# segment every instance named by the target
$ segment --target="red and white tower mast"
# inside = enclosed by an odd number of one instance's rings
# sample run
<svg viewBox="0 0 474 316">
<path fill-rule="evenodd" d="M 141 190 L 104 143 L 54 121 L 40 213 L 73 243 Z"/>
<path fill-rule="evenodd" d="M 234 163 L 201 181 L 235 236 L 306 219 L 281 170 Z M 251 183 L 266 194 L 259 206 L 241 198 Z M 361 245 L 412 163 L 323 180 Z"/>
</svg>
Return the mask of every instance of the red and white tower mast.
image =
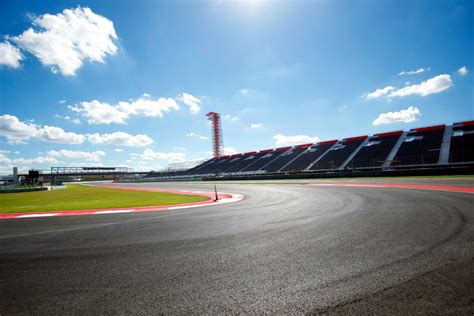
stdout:
<svg viewBox="0 0 474 316">
<path fill-rule="evenodd" d="M 222 131 L 220 114 L 215 112 L 210 112 L 206 114 L 206 115 L 211 122 L 212 124 L 212 132 L 213 152 L 214 158 L 219 158 L 223 153 L 223 138 Z"/>
</svg>

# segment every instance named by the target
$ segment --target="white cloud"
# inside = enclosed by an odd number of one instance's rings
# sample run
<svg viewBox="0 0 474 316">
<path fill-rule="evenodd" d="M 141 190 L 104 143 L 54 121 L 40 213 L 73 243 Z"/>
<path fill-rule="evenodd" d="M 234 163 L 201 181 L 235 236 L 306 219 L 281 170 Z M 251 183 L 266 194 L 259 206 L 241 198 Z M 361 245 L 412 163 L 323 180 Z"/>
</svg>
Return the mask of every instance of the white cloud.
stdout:
<svg viewBox="0 0 474 316">
<path fill-rule="evenodd" d="M 72 132 L 65 132 L 62 128 L 51 126 L 47 126 L 45 125 L 39 129 L 36 138 L 43 141 L 64 144 L 82 144 L 85 140 L 85 136 L 81 134 L 77 134 Z"/>
<path fill-rule="evenodd" d="M 417 70 L 409 71 L 403 71 L 398 74 L 398 76 L 407 75 L 413 75 L 422 73 L 426 71 L 428 69 L 422 68 L 418 68 Z"/>
<path fill-rule="evenodd" d="M 263 125 L 260 123 L 252 123 L 250 126 L 250 128 L 254 129 L 259 128 L 261 128 Z"/>
<path fill-rule="evenodd" d="M 239 120 L 239 118 L 235 116 L 235 117 L 230 116 L 232 115 L 225 115 L 224 118 L 227 119 L 232 120 L 230 121 L 235 121 Z"/>
<path fill-rule="evenodd" d="M 239 92 L 241 95 L 245 95 L 249 94 L 250 90 L 246 88 L 242 88 L 244 89 L 240 89 Z"/>
<path fill-rule="evenodd" d="M 319 137 L 314 137 L 306 135 L 301 135 L 287 136 L 280 134 L 278 134 L 273 136 L 274 139 L 277 146 L 291 146 L 299 144 L 308 143 L 315 143 L 320 141 Z"/>
<path fill-rule="evenodd" d="M 389 97 L 402 97 L 412 95 L 416 95 L 425 96 L 442 92 L 450 88 L 453 84 L 450 75 L 442 74 L 422 82 L 418 84 L 411 85 L 397 90 L 390 93 Z"/>
<path fill-rule="evenodd" d="M 133 135 L 123 132 L 117 132 L 106 134 L 99 134 L 97 133 L 84 135 L 65 131 L 61 128 L 47 125 L 42 126 L 31 123 L 20 122 L 17 117 L 6 114 L 0 117 L 0 136 L 4 136 L 10 144 L 18 143 L 24 143 L 29 139 L 36 139 L 47 142 L 66 144 L 81 144 L 87 140 L 94 144 L 112 144 L 120 146 L 139 147 L 143 147 L 151 144 L 154 141 L 146 135 L 142 134 Z"/>
<path fill-rule="evenodd" d="M 123 132 L 116 132 L 108 134 L 97 134 L 99 133 L 92 134 L 88 134 L 88 141 L 94 144 L 110 144 L 119 146 L 136 147 L 142 147 L 147 146 L 153 143 L 152 139 L 146 135 L 142 134 L 133 135 Z"/>
<path fill-rule="evenodd" d="M 396 90 L 396 88 L 392 86 L 388 86 L 384 88 L 376 89 L 375 91 L 368 94 L 367 95 L 367 99 L 373 99 L 385 96 L 391 92 L 391 91 Z"/>
<path fill-rule="evenodd" d="M 196 113 L 200 111 L 201 109 L 202 101 L 196 97 L 190 94 L 186 93 L 183 93 L 176 98 L 181 101 L 185 104 L 189 106 L 189 109 L 191 113 Z"/>
<path fill-rule="evenodd" d="M 7 114 L 4 115 L 0 116 L 0 135 L 6 137 L 9 142 L 14 143 L 22 143 L 26 140 L 30 138 L 34 138 L 37 134 L 38 128 L 35 124 L 20 122 L 17 117 Z"/>
<path fill-rule="evenodd" d="M 42 156 L 34 158 L 29 159 L 21 158 L 13 159 L 12 162 L 15 165 L 25 165 L 40 164 L 38 165 L 45 164 L 55 164 L 59 162 L 56 158 L 52 157 L 40 157 Z"/>
<path fill-rule="evenodd" d="M 66 100 L 64 99 L 62 99 L 57 102 L 60 104 L 65 104 L 66 102 Z"/>
<path fill-rule="evenodd" d="M 185 153 L 179 152 L 156 152 L 150 149 L 146 149 L 142 154 L 132 154 L 132 156 L 138 157 L 144 160 L 163 160 L 169 162 L 182 162 L 186 161 L 186 157 Z"/>
<path fill-rule="evenodd" d="M 79 7 L 72 9 L 66 9 L 61 13 L 55 15 L 49 14 L 42 15 L 33 19 L 33 26 L 36 28 L 30 28 L 18 36 L 7 38 L 14 42 L 22 49 L 26 50 L 34 55 L 40 60 L 43 65 L 50 66 L 53 73 L 61 72 L 64 75 L 75 75 L 76 71 L 82 66 L 84 61 L 88 61 L 104 63 L 104 58 L 108 55 L 116 55 L 117 47 L 114 42 L 117 38 L 113 23 L 105 17 L 95 14 L 90 8 L 84 8 Z"/>
<path fill-rule="evenodd" d="M 8 158 L 6 154 L 10 153 L 8 152 L 10 151 L 2 151 L 4 150 L 0 151 L 0 163 L 3 164 L 10 164 L 12 162 L 10 158 Z"/>
<path fill-rule="evenodd" d="M 13 68 L 19 68 L 21 65 L 20 61 L 23 59 L 22 55 L 19 49 L 11 45 L 9 42 L 5 41 L 6 42 L 0 43 L 0 65 L 2 65 Z"/>
<path fill-rule="evenodd" d="M 28 139 L 32 138 L 47 142 L 66 144 L 82 144 L 85 140 L 85 136 L 71 132 L 65 132 L 62 128 L 51 126 L 41 126 L 31 123 L 21 122 L 17 117 L 6 114 L 1 116 L 0 117 L 0 136 L 6 137 L 9 143 L 23 143 Z"/>
<path fill-rule="evenodd" d="M 118 152 L 123 152 L 124 150 L 120 148 L 117 148 L 113 151 Z"/>
<path fill-rule="evenodd" d="M 47 153 L 49 157 L 57 158 L 76 159 L 80 159 L 85 161 L 94 162 L 98 162 L 102 159 L 101 158 L 105 156 L 105 152 L 101 151 L 88 152 L 82 151 L 78 151 L 64 150 L 65 149 L 57 151 L 53 150 L 52 150 Z"/>
<path fill-rule="evenodd" d="M 180 151 L 184 151 L 187 149 L 184 147 L 173 147 L 173 150 Z"/>
<path fill-rule="evenodd" d="M 171 98 L 167 98 L 151 99 L 147 96 L 144 95 L 137 100 L 125 101 L 121 101 L 114 105 L 94 100 L 90 102 L 82 102 L 78 105 L 68 107 L 73 111 L 79 113 L 86 118 L 89 124 L 110 124 L 112 123 L 125 124 L 125 120 L 132 116 L 163 117 L 163 114 L 172 110 L 178 110 L 179 107 L 175 100 Z"/>
<path fill-rule="evenodd" d="M 457 71 L 458 74 L 462 76 L 463 76 L 467 75 L 468 71 L 468 69 L 464 66 L 460 68 Z"/>
<path fill-rule="evenodd" d="M 237 151 L 233 148 L 235 147 L 224 147 L 223 150 L 223 154 L 226 155 L 230 155 L 237 154 Z"/>
<path fill-rule="evenodd" d="M 69 116 L 63 116 L 56 114 L 53 116 L 56 118 L 62 118 L 67 121 L 70 121 L 77 125 L 80 125 L 81 123 L 81 122 L 78 118 L 74 118 L 74 119 Z"/>
<path fill-rule="evenodd" d="M 416 121 L 419 116 L 421 116 L 421 111 L 417 107 L 411 106 L 406 109 L 402 110 L 398 112 L 389 112 L 380 114 L 373 122 L 373 125 L 378 126 L 376 125 L 381 125 L 401 122 L 406 123 Z"/>
<path fill-rule="evenodd" d="M 433 94 L 439 93 L 444 91 L 450 88 L 453 84 L 451 77 L 447 74 L 442 74 L 422 82 L 418 84 L 409 85 L 399 89 L 391 86 L 388 86 L 382 89 L 378 89 L 371 93 L 367 94 L 367 99 L 373 99 L 381 97 L 386 96 L 390 98 L 395 97 L 403 97 L 413 95 L 427 96 Z"/>
<path fill-rule="evenodd" d="M 208 140 L 209 138 L 210 137 L 199 135 L 199 134 L 192 132 L 190 132 L 185 134 L 186 137 L 197 137 L 201 140 Z"/>
<path fill-rule="evenodd" d="M 111 105 L 107 103 L 102 103 L 96 100 L 89 102 L 82 102 L 77 106 L 68 106 L 72 111 L 80 113 L 84 117 L 86 118 L 89 124 L 105 124 L 116 123 L 125 124 L 125 119 L 129 117 L 126 113 L 119 111 L 116 107 Z"/>
</svg>

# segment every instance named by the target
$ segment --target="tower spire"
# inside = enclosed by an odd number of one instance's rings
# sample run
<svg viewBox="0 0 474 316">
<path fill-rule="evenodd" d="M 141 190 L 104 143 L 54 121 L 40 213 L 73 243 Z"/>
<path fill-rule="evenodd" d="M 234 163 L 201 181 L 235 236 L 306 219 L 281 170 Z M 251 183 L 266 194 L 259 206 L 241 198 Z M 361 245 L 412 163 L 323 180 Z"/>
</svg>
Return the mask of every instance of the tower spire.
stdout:
<svg viewBox="0 0 474 316">
<path fill-rule="evenodd" d="M 212 134 L 213 152 L 214 158 L 218 158 L 223 155 L 223 139 L 221 123 L 220 114 L 215 112 L 210 112 L 206 114 L 206 115 L 211 122 L 212 126 Z"/>
</svg>

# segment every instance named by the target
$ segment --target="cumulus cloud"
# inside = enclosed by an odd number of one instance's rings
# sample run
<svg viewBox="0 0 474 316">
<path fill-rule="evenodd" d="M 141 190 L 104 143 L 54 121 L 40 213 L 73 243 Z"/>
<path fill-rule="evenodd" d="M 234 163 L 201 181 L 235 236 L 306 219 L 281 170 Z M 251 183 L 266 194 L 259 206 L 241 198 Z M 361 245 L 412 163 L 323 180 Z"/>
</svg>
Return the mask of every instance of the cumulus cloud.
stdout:
<svg viewBox="0 0 474 316">
<path fill-rule="evenodd" d="M 367 94 L 367 99 L 372 99 L 379 98 L 385 96 L 390 98 L 395 97 L 403 97 L 413 95 L 426 96 L 442 92 L 450 88 L 453 84 L 452 80 L 450 75 L 446 74 L 442 74 L 422 82 L 418 84 L 409 85 L 399 89 L 391 86 L 388 86 L 382 89 L 378 89 L 371 93 Z"/>
<path fill-rule="evenodd" d="M 0 164 L 7 164 L 11 163 L 11 159 L 7 157 L 7 153 L 8 155 L 9 151 L 2 151 L 4 150 L 0 151 Z"/>
<path fill-rule="evenodd" d="M 315 143 L 320 141 L 321 140 L 317 137 L 310 136 L 306 135 L 301 135 L 287 136 L 280 134 L 278 134 L 273 136 L 274 141 L 275 139 L 275 144 L 278 146 L 291 146 L 306 143 Z"/>
<path fill-rule="evenodd" d="M 20 63 L 23 58 L 21 53 L 19 49 L 10 44 L 10 43 L 6 41 L 2 43 L 0 43 L 0 65 L 1 65 L 13 68 L 18 68 L 22 65 Z"/>
<path fill-rule="evenodd" d="M 77 105 L 68 107 L 73 111 L 79 113 L 85 118 L 89 124 L 110 124 L 112 123 L 125 124 L 127 119 L 131 116 L 162 117 L 164 113 L 179 109 L 179 107 L 175 100 L 171 98 L 166 98 L 150 99 L 148 95 L 145 94 L 137 100 L 125 101 L 121 101 L 114 105 L 113 105 L 95 100 L 88 102 L 82 102 Z"/>
<path fill-rule="evenodd" d="M 42 156 L 38 157 L 29 159 L 21 158 L 13 159 L 12 162 L 15 165 L 23 165 L 40 164 L 38 165 L 45 164 L 55 164 L 59 162 L 56 158 L 52 157 L 43 157 Z"/>
<path fill-rule="evenodd" d="M 85 136 L 80 134 L 65 131 L 61 128 L 52 126 L 42 126 L 27 122 L 21 122 L 17 117 L 7 114 L 0 116 L 0 136 L 4 136 L 9 143 L 25 143 L 25 141 L 32 138 L 47 142 L 66 144 L 82 144 L 85 140 Z"/>
<path fill-rule="evenodd" d="M 203 136 L 193 132 L 190 132 L 185 134 L 186 137 L 196 137 L 200 139 L 201 140 L 207 140 L 210 138 L 207 136 Z"/>
<path fill-rule="evenodd" d="M 11 172 L 11 168 L 15 166 L 25 169 L 30 169 L 39 165 L 50 166 L 53 164 L 74 165 L 78 163 L 66 162 L 69 160 L 80 160 L 81 166 L 102 166 L 100 159 L 106 155 L 103 151 L 87 152 L 82 151 L 60 150 L 59 151 L 51 150 L 44 155 L 33 158 L 10 158 L 4 153 L 0 151 L 0 162 L 2 165 L 0 168 L 0 172 L 7 174 Z"/>
<path fill-rule="evenodd" d="M 235 116 L 235 117 L 230 116 L 232 115 L 225 115 L 224 118 L 227 119 L 232 120 L 230 121 L 235 121 L 239 120 L 239 118 Z"/>
<path fill-rule="evenodd" d="M 418 84 L 410 85 L 392 92 L 390 93 L 390 97 L 402 97 L 412 95 L 416 95 L 425 96 L 442 92 L 450 88 L 453 84 L 452 80 L 450 76 L 446 74 L 442 74 L 422 82 Z"/>
<path fill-rule="evenodd" d="M 403 71 L 398 74 L 398 76 L 407 75 L 413 75 L 422 73 L 426 71 L 428 69 L 422 68 L 418 68 L 417 70 L 407 71 Z"/>
<path fill-rule="evenodd" d="M 252 123 L 250 126 L 250 128 L 254 129 L 259 128 L 261 128 L 263 125 L 260 123 Z"/>
<path fill-rule="evenodd" d="M 49 142 L 64 144 L 80 144 L 84 142 L 86 136 L 72 132 L 65 132 L 62 128 L 51 126 L 44 125 L 40 128 L 36 137 L 37 138 L 42 141 Z"/>
<path fill-rule="evenodd" d="M 237 154 L 237 151 L 233 148 L 235 147 L 224 147 L 223 150 L 223 154 L 226 155 L 230 155 Z"/>
<path fill-rule="evenodd" d="M 416 121 L 419 116 L 421 116 L 421 111 L 417 107 L 411 106 L 406 109 L 396 112 L 389 112 L 380 114 L 373 122 L 373 125 L 378 126 L 376 125 L 381 125 L 401 122 L 406 123 Z"/>
<path fill-rule="evenodd" d="M 144 147 L 149 145 L 153 143 L 152 139 L 146 135 L 142 134 L 132 135 L 125 132 L 113 132 L 115 133 L 104 134 L 100 134 L 96 133 L 92 134 L 88 134 L 87 136 L 88 141 L 94 144 L 110 144 L 119 146 L 134 147 Z"/>
<path fill-rule="evenodd" d="M 183 93 L 176 98 L 181 101 L 188 106 L 191 113 L 196 113 L 200 111 L 201 109 L 202 101 L 196 97 L 190 94 L 186 93 Z"/>
<path fill-rule="evenodd" d="M 82 151 L 78 151 L 66 150 L 63 149 L 58 151 L 52 150 L 47 152 L 48 156 L 56 159 L 60 158 L 73 159 L 78 159 L 91 162 L 98 162 L 102 159 L 101 158 L 105 156 L 105 152 L 101 151 L 88 152 Z"/>
<path fill-rule="evenodd" d="M 182 162 L 186 161 L 186 157 L 185 153 L 179 152 L 157 152 L 150 149 L 146 149 L 142 154 L 131 154 L 132 157 L 135 157 L 150 161 L 153 160 L 163 160 L 169 162 Z"/>
<path fill-rule="evenodd" d="M 373 99 L 385 96 L 394 90 L 396 90 L 396 88 L 392 86 L 388 86 L 384 88 L 377 89 L 373 92 L 372 92 L 367 95 L 367 99 Z"/>
<path fill-rule="evenodd" d="M 51 14 L 46 14 L 33 18 L 33 27 L 28 29 L 18 36 L 8 37 L 8 39 L 14 42 L 21 48 L 29 52 L 38 58 L 43 65 L 50 66 L 53 73 L 59 72 L 67 76 L 75 75 L 77 70 L 87 61 L 104 63 L 104 58 L 108 55 L 114 55 L 117 51 L 117 47 L 114 42 L 117 37 L 112 21 L 100 15 L 96 14 L 89 8 L 78 7 L 74 9 L 66 9 L 61 13 L 55 15 Z"/>
<path fill-rule="evenodd" d="M 119 148 L 117 148 L 113 151 L 118 152 L 123 152 L 123 149 Z"/>
<path fill-rule="evenodd" d="M 86 118 L 89 124 L 105 124 L 116 123 L 125 124 L 125 120 L 129 116 L 125 113 L 120 111 L 115 107 L 107 103 L 102 103 L 96 100 L 89 102 L 81 102 L 80 105 L 74 106 L 68 106 L 72 111 L 80 113 L 84 117 Z"/>
<path fill-rule="evenodd" d="M 138 147 L 143 147 L 151 144 L 154 141 L 146 135 L 142 134 L 132 135 L 125 132 L 117 132 L 106 134 L 79 134 L 65 131 L 61 128 L 47 125 L 42 126 L 29 122 L 22 122 L 17 117 L 6 114 L 0 117 L 0 136 L 4 136 L 9 144 L 19 144 L 24 143 L 30 139 L 35 139 L 46 142 L 65 144 L 81 144 L 87 141 L 94 144 L 109 144 L 121 146 Z"/>
<path fill-rule="evenodd" d="M 460 68 L 457 71 L 458 74 L 462 76 L 463 76 L 467 75 L 468 71 L 468 69 L 464 66 Z"/>
</svg>

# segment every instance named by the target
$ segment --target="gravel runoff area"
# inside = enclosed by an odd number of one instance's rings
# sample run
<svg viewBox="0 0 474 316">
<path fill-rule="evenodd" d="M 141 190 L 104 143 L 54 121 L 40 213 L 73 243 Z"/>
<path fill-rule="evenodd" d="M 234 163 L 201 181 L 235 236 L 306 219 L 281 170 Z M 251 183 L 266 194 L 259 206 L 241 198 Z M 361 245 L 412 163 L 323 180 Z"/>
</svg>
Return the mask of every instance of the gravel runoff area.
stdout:
<svg viewBox="0 0 474 316">
<path fill-rule="evenodd" d="M 446 313 L 471 315 L 474 311 L 474 194 L 414 189 L 324 186 L 314 186 L 286 183 L 268 184 L 218 183 L 218 191 L 243 194 L 245 199 L 237 203 L 153 213 L 141 213 L 5 220 L 0 222 L 0 314 L 121 313 L 141 314 L 160 313 L 362 313 L 393 314 Z M 474 180 L 463 178 L 415 179 L 356 179 L 365 183 L 417 183 L 468 186 L 474 186 Z M 128 184 L 136 187 L 209 191 L 213 183 L 194 182 L 190 183 L 158 183 Z"/>
</svg>

